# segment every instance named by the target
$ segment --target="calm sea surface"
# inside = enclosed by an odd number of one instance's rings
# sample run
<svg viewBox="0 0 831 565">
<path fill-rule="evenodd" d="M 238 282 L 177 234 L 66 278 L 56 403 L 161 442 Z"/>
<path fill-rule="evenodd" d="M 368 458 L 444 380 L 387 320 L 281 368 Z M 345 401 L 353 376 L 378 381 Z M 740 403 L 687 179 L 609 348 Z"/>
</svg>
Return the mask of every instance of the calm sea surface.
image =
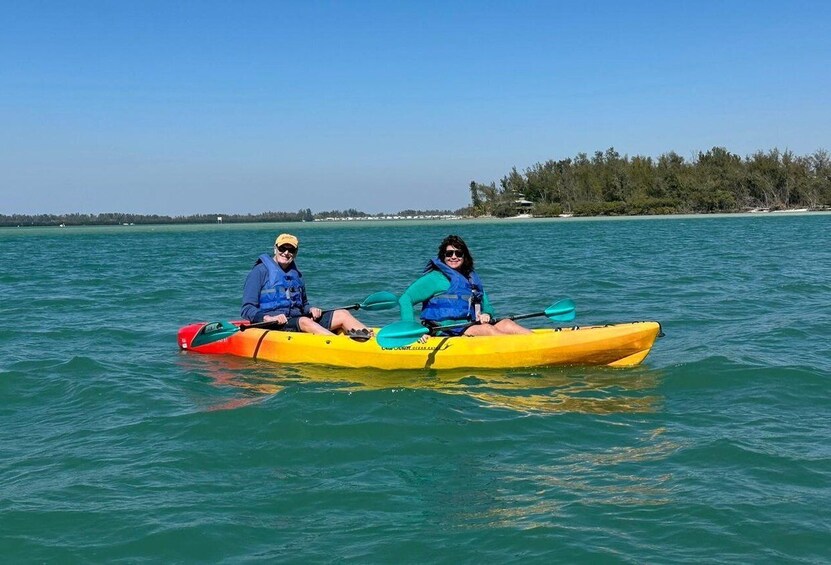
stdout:
<svg viewBox="0 0 831 565">
<path fill-rule="evenodd" d="M 309 224 L 239 226 L 1 229 L 0 234 L 0 551 L 4 562 L 418 562 L 829 563 L 831 548 L 831 215 L 768 214 L 730 217 Z M 642 366 L 633 369 L 567 368 L 504 371 L 388 372 L 285 365 L 178 352 L 175 331 L 188 322 L 237 318 L 243 280 L 258 253 L 267 252 L 280 231 L 294 231 L 302 240 L 298 263 L 306 276 L 312 302 L 324 308 L 356 303 L 377 290 L 400 292 L 417 276 L 443 236 L 456 232 L 467 240 L 499 315 L 540 311 L 564 296 L 576 300 L 579 325 L 658 319 L 666 332 Z M 378 326 L 395 320 L 396 311 L 360 314 Z"/>
</svg>

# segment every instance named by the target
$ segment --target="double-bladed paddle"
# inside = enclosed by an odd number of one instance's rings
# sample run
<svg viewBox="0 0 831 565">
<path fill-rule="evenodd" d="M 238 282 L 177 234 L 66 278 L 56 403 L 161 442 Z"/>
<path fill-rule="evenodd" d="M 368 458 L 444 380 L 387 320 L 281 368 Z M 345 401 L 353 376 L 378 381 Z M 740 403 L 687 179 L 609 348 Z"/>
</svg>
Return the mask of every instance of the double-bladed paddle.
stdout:
<svg viewBox="0 0 831 565">
<path fill-rule="evenodd" d="M 413 343 L 423 336 L 428 334 L 433 335 L 446 329 L 455 328 L 467 328 L 479 322 L 466 322 L 462 324 L 432 327 L 428 328 L 417 322 L 399 321 L 386 326 L 379 331 L 376 338 L 379 346 L 385 349 L 404 347 Z M 562 299 L 540 312 L 512 316 L 507 319 L 515 320 L 544 316 L 555 322 L 569 322 L 575 319 L 575 303 L 570 299 Z"/>
<path fill-rule="evenodd" d="M 280 326 L 273 321 L 263 322 L 247 325 L 238 326 L 230 322 L 221 321 L 208 323 L 199 330 L 191 342 L 190 347 L 196 347 L 224 339 L 238 332 L 253 328 L 274 328 Z M 385 310 L 398 306 L 398 297 L 392 293 L 383 291 L 369 295 L 363 302 L 335 308 L 324 310 L 326 312 L 342 309 L 349 310 L 363 310 L 372 311 Z"/>
<path fill-rule="evenodd" d="M 380 291 L 369 296 L 361 303 L 323 310 L 324 313 L 340 309 L 351 310 L 360 310 L 375 311 L 389 309 L 398 306 L 398 297 L 392 293 L 384 291 Z M 281 326 L 272 320 L 266 322 L 262 322 L 240 326 L 240 331 L 255 328 L 273 328 Z"/>
</svg>

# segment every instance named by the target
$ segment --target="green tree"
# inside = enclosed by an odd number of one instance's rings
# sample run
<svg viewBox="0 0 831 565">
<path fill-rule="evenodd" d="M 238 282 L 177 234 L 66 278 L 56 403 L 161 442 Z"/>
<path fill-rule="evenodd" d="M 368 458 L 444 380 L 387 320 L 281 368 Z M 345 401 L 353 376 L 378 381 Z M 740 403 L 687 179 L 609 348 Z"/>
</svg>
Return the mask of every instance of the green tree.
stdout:
<svg viewBox="0 0 831 565">
<path fill-rule="evenodd" d="M 471 206 L 473 215 L 478 215 L 481 213 L 482 205 L 482 198 L 480 197 L 480 193 L 478 185 L 475 181 L 470 181 Z"/>
</svg>

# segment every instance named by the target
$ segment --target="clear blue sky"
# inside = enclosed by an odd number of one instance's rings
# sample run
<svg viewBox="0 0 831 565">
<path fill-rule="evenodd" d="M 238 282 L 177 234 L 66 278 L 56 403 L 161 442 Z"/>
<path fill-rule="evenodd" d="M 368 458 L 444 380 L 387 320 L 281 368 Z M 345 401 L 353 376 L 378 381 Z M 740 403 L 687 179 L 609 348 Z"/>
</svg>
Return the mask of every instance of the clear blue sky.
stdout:
<svg viewBox="0 0 831 565">
<path fill-rule="evenodd" d="M 469 204 L 468 182 L 497 182 L 515 165 L 520 171 L 539 162 L 614 147 L 622 154 L 656 156 L 673 150 L 686 158 L 717 145 L 743 156 L 776 147 L 804 155 L 831 146 L 831 2 L 769 1 L 666 2 L 380 1 L 282 2 L 0 1 L 0 213 L 124 212 L 170 214 L 356 209 L 368 212 L 393 212 L 407 208 L 455 209 Z"/>
</svg>

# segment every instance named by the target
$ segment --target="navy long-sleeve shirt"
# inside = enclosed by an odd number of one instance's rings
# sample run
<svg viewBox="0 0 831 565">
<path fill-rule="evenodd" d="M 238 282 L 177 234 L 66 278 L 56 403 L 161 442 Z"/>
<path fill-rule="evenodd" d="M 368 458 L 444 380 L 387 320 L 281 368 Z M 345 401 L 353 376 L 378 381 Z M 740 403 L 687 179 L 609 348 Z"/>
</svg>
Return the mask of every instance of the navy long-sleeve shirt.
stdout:
<svg viewBox="0 0 831 565">
<path fill-rule="evenodd" d="M 244 284 L 241 313 L 242 317 L 254 323 L 262 322 L 265 315 L 275 315 L 279 313 L 275 310 L 261 310 L 259 306 L 259 298 L 261 290 L 264 288 L 268 280 L 268 269 L 259 261 L 252 269 L 247 276 Z M 303 312 L 291 313 L 292 316 L 306 315 L 311 311 L 304 287 L 302 294 Z"/>
</svg>

